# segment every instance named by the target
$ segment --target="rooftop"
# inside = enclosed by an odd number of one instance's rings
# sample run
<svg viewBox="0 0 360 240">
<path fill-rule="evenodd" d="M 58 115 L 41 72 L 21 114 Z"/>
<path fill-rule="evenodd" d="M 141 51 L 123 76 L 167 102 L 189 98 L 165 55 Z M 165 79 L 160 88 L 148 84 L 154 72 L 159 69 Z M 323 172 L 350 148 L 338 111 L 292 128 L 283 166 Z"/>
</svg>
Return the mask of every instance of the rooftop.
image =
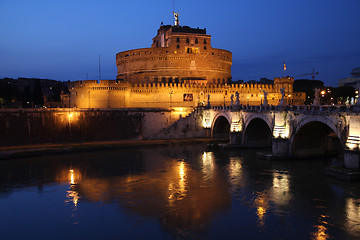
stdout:
<svg viewBox="0 0 360 240">
<path fill-rule="evenodd" d="M 162 30 L 168 31 L 167 30 L 171 29 L 172 32 L 191 33 L 204 34 L 206 34 L 206 28 L 202 29 L 198 28 L 192 28 L 188 26 L 178 26 L 166 25 L 162 25 L 158 31 L 158 32 Z"/>
</svg>

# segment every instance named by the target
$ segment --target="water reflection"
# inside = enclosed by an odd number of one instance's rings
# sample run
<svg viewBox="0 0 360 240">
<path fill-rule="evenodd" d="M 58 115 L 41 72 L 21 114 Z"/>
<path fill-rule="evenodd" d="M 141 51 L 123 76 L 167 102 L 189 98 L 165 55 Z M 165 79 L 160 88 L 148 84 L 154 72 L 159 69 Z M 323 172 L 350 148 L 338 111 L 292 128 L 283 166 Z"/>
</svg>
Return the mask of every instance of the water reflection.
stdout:
<svg viewBox="0 0 360 240">
<path fill-rule="evenodd" d="M 272 173 L 272 181 L 271 196 L 271 200 L 278 205 L 284 205 L 288 204 L 291 198 L 290 183 L 290 178 L 288 172 L 277 172 L 277 171 Z"/>
<path fill-rule="evenodd" d="M 202 171 L 197 171 L 189 164 L 185 158 L 180 158 L 166 159 L 155 168 L 151 165 L 144 165 L 146 170 L 139 173 L 135 172 L 119 176 L 95 177 L 88 177 L 89 173 L 85 172 L 81 173 L 76 170 L 70 170 L 68 179 L 71 185 L 67 195 L 68 199 L 74 203 L 76 208 L 79 198 L 86 199 L 87 201 L 108 203 L 115 202 L 128 211 L 137 214 L 158 218 L 163 226 L 167 229 L 176 233 L 181 231 L 181 235 L 185 234 L 189 234 L 190 229 L 197 229 L 197 231 L 208 227 L 213 215 L 231 206 L 231 196 L 225 179 L 211 177 L 211 184 L 204 184 L 208 178 L 203 176 L 212 176 L 216 170 L 216 166 L 212 161 L 211 154 L 205 155 L 203 154 L 199 156 L 202 162 Z M 142 157 L 143 161 L 152 162 L 154 158 L 162 159 L 160 155 L 145 155 Z"/>
<path fill-rule="evenodd" d="M 258 226 L 261 227 L 265 224 L 265 217 L 268 207 L 268 203 L 267 196 L 265 192 L 261 192 L 263 193 L 258 193 L 258 194 L 254 202 L 254 204 L 256 208 L 256 212 L 258 219 Z"/>
<path fill-rule="evenodd" d="M 214 176 L 214 167 L 215 169 L 214 163 L 214 159 L 213 152 L 203 152 L 202 157 L 202 168 L 203 177 L 204 181 L 207 181 L 213 178 Z"/>
<path fill-rule="evenodd" d="M 345 212 L 346 210 L 346 219 L 345 226 L 347 230 L 348 231 L 353 234 L 359 236 L 360 236 L 360 199 L 359 199 L 350 198 L 346 199 Z"/>
<path fill-rule="evenodd" d="M 329 234 L 327 233 L 328 229 L 327 227 L 328 223 L 326 220 L 329 217 L 325 215 L 321 215 L 319 219 L 318 220 L 318 224 L 314 226 L 314 230 L 315 229 L 312 235 L 312 238 L 310 239 L 319 240 L 326 240 L 330 238 Z"/>
<path fill-rule="evenodd" d="M 186 175 L 186 164 L 184 161 L 180 161 L 176 163 L 179 165 L 174 167 L 174 170 L 178 172 L 178 174 L 174 173 L 174 176 L 178 176 L 177 179 L 171 179 L 169 185 L 168 189 L 169 193 L 169 198 L 168 196 L 170 206 L 173 206 L 174 202 L 174 201 L 178 201 L 183 199 L 186 195 L 187 190 Z"/>
<path fill-rule="evenodd" d="M 75 174 L 74 169 L 70 169 L 69 172 L 69 180 L 70 186 L 66 196 L 67 200 L 64 202 L 73 202 L 73 203 L 76 209 L 78 203 L 79 197 L 79 195 L 77 191 L 76 190 Z"/>
<path fill-rule="evenodd" d="M 240 188 L 243 184 L 244 186 L 243 177 L 242 167 L 241 160 L 243 159 L 236 157 L 231 157 L 229 163 L 228 167 L 229 179 L 233 191 Z"/>
<path fill-rule="evenodd" d="M 209 239 L 233 239 L 239 236 L 245 239 L 350 239 L 355 239 L 360 236 L 360 197 L 357 191 L 359 184 L 352 188 L 346 184 L 340 185 L 322 175 L 323 163 L 317 164 L 313 162 L 272 162 L 255 159 L 252 151 L 232 151 L 204 152 L 201 146 L 177 147 L 151 149 L 136 149 L 73 155 L 49 158 L 25 160 L 17 162 L 0 163 L 0 193 L 3 206 L 7 196 L 3 193 L 11 190 L 15 193 L 22 187 L 40 186 L 45 190 L 40 194 L 30 192 L 25 194 L 34 194 L 36 201 L 55 201 L 50 204 L 46 202 L 47 206 L 61 202 L 59 209 L 66 211 L 66 218 L 64 222 L 74 224 L 67 231 L 98 224 L 96 230 L 107 231 L 114 225 L 114 235 L 109 234 L 110 238 L 117 239 L 120 233 L 135 231 L 139 229 L 156 229 L 155 225 L 160 226 L 158 231 L 169 233 L 172 237 L 158 235 L 159 239 Z M 40 198 L 56 190 L 48 188 L 55 185 L 61 190 L 51 198 Z M 21 210 L 11 214 L 19 213 L 16 220 L 20 221 L 24 218 Z M 94 219 L 105 219 L 103 223 L 94 223 Z M 5 219 L 12 216 L 1 213 Z M 88 218 L 89 213 L 94 214 L 92 220 Z M 31 221 L 23 221 L 25 227 Z M 123 238 L 132 239 L 129 234 Z M 90 227 L 89 234 L 95 232 Z M 8 227 L 5 221 L 4 230 Z M 139 216 L 147 221 L 139 220 Z M 113 214 L 107 219 L 108 213 Z M 128 230 L 129 225 L 134 229 Z"/>
</svg>

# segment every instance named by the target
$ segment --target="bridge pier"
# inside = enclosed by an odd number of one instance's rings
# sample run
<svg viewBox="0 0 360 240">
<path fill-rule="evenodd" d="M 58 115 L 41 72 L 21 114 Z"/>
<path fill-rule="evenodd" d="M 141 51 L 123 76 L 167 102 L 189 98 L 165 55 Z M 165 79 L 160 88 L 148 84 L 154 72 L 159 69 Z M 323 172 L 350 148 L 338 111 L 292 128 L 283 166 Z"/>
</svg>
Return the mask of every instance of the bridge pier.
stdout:
<svg viewBox="0 0 360 240">
<path fill-rule="evenodd" d="M 289 157 L 289 152 L 290 140 L 286 138 L 272 138 L 272 152 L 273 156 L 278 157 Z"/>
<path fill-rule="evenodd" d="M 345 150 L 344 155 L 344 164 L 346 168 L 359 170 L 360 168 L 360 151 L 352 150 Z"/>
<path fill-rule="evenodd" d="M 241 132 L 230 132 L 229 135 L 229 144 L 234 145 L 242 145 L 242 136 Z"/>
</svg>

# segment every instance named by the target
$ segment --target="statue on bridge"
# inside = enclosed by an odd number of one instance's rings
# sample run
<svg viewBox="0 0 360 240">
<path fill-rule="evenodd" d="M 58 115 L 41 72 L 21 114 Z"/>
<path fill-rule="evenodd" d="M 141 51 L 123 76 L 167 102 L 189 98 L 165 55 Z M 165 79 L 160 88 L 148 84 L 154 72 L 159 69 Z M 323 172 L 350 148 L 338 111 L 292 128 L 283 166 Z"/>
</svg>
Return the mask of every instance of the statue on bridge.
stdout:
<svg viewBox="0 0 360 240">
<path fill-rule="evenodd" d="M 285 106 L 286 105 L 285 98 L 285 88 L 280 88 L 280 90 L 282 97 L 281 97 L 279 106 Z"/>
<path fill-rule="evenodd" d="M 240 92 L 235 92 L 236 102 L 235 101 L 235 106 L 240 106 L 239 93 Z"/>
<path fill-rule="evenodd" d="M 230 106 L 234 106 L 234 94 L 231 94 L 230 98 L 231 100 Z"/>
<path fill-rule="evenodd" d="M 313 105 L 318 106 L 320 105 L 320 88 L 315 88 L 314 91 L 315 95 L 314 93 L 314 98 Z"/>
<path fill-rule="evenodd" d="M 267 101 L 268 92 L 264 90 L 263 91 L 263 97 L 264 95 L 263 105 L 266 106 L 268 105 L 268 99 Z"/>
<path fill-rule="evenodd" d="M 210 100 L 210 94 L 208 94 L 207 97 L 207 102 L 206 106 L 209 107 L 211 107 Z"/>
</svg>

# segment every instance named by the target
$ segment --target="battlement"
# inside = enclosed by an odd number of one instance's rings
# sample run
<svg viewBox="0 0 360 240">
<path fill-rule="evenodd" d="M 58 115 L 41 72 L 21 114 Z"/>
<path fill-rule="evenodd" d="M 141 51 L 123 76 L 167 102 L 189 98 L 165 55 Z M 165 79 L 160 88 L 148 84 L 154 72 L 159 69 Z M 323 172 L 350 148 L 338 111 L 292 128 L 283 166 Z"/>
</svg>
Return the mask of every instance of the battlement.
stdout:
<svg viewBox="0 0 360 240">
<path fill-rule="evenodd" d="M 99 82 L 96 80 L 86 80 L 82 81 L 74 81 L 70 83 L 70 86 L 74 88 L 88 87 L 96 89 L 100 89 L 105 90 L 103 89 L 118 87 L 130 89 L 149 88 L 153 89 L 174 88 L 192 89 L 213 90 L 217 89 L 221 90 L 225 89 L 231 91 L 250 91 L 265 90 L 271 92 L 275 90 L 274 84 L 247 83 L 239 84 L 206 84 L 208 85 L 185 83 L 147 83 L 129 84 L 129 83 L 117 80 L 102 80 Z"/>
</svg>

